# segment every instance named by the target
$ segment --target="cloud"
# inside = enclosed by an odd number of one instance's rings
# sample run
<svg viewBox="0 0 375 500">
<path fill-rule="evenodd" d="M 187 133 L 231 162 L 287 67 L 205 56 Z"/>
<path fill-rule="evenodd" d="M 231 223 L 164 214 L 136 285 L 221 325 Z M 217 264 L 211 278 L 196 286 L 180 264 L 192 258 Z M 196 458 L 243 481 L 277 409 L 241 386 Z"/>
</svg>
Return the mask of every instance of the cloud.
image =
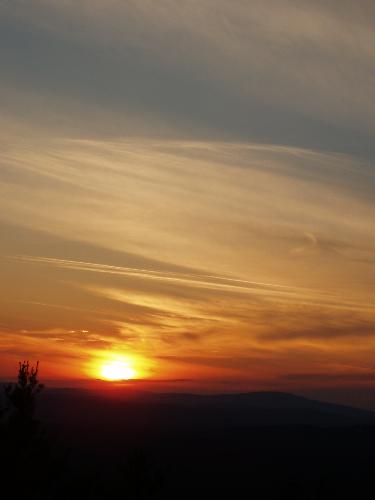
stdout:
<svg viewBox="0 0 375 500">
<path fill-rule="evenodd" d="M 330 3 L 284 0 L 229 3 L 223 0 L 190 2 L 132 0 L 125 2 L 95 0 L 50 2 L 17 0 L 0 4 L 0 56 L 2 60 L 1 104 L 0 229 L 3 234 L 0 250 L 1 347 L 6 353 L 27 353 L 52 355 L 66 367 L 89 362 L 111 353 L 132 353 L 150 361 L 149 373 L 165 378 L 195 379 L 212 376 L 219 380 L 274 380 L 286 373 L 328 373 L 330 368 L 339 374 L 370 365 L 373 346 L 375 261 L 373 143 L 374 88 L 373 83 L 374 36 L 373 5 L 369 1 Z"/>
<path fill-rule="evenodd" d="M 125 134 L 152 135 L 168 134 L 186 137 L 198 136 L 244 139 L 250 137 L 259 141 L 373 154 L 371 135 L 373 131 L 374 93 L 372 82 L 372 67 L 374 40 L 372 5 L 367 2 L 331 4 L 284 1 L 242 3 L 206 0 L 199 3 L 165 1 L 156 3 L 147 1 L 113 2 L 94 1 L 49 3 L 35 0 L 27 4 L 18 1 L 3 3 L 1 7 L 4 82 L 10 88 L 5 104 L 12 102 L 13 112 L 17 107 L 17 92 L 30 92 L 26 113 L 31 120 L 37 111 L 36 102 L 41 94 L 47 103 L 37 121 L 68 129 L 68 125 L 82 133 L 88 129 L 93 133 L 114 135 Z M 19 118 L 26 115 L 24 107 L 16 112 Z"/>
<path fill-rule="evenodd" d="M 283 372 L 290 361 L 300 355 L 311 366 L 320 359 L 324 365 L 333 351 L 341 348 L 344 359 L 359 335 L 368 347 L 372 344 L 374 268 L 372 262 L 375 245 L 372 232 L 374 207 L 369 191 L 374 182 L 366 163 L 350 156 L 266 144 L 136 139 L 108 140 L 34 139 L 8 146 L 3 157 L 4 174 L 0 205 L 8 238 L 2 243 L 2 301 L 6 306 L 0 322 L 15 330 L 64 331 L 61 344 L 76 345 L 95 356 L 101 349 L 136 353 L 153 360 L 166 355 L 174 367 L 180 358 L 211 358 L 210 366 L 197 362 L 197 371 L 228 366 L 229 370 L 239 357 L 257 357 L 259 377 Z M 90 330 L 89 337 L 76 339 L 69 330 Z M 256 368 L 237 361 L 239 374 Z"/>
<path fill-rule="evenodd" d="M 21 255 L 17 256 L 9 256 L 10 259 L 14 259 L 21 262 L 26 262 L 44 264 L 70 270 L 83 271 L 113 275 L 134 277 L 149 280 L 158 280 L 174 284 L 202 288 L 222 290 L 232 292 L 252 292 L 255 290 L 266 290 L 270 295 L 274 292 L 277 294 L 295 292 L 300 292 L 304 289 L 269 283 L 261 283 L 245 280 L 206 274 L 194 274 L 194 270 L 189 273 L 168 272 L 149 269 L 143 269 L 80 261 L 59 259 L 47 257 Z"/>
<path fill-rule="evenodd" d="M 79 234 L 80 240 L 116 250 L 142 255 L 147 258 L 167 262 L 171 265 L 202 269 L 208 274 L 223 275 L 226 268 L 239 279 L 268 283 L 288 284 L 291 275 L 301 275 L 300 265 L 290 253 L 307 234 L 313 235 L 319 245 L 315 245 L 313 255 L 332 261 L 325 268 L 329 281 L 342 278 L 335 272 L 338 255 L 324 255 L 329 246 L 340 248 L 339 260 L 363 252 L 370 258 L 374 252 L 375 244 L 371 232 L 374 206 L 367 194 L 375 179 L 354 158 L 265 145 L 134 140 L 112 141 L 45 141 L 41 144 L 37 142 L 8 148 L 3 157 L 5 177 L 1 189 L 2 199 L 0 207 L 7 220 L 45 230 L 70 239 L 72 234 Z M 259 273 L 265 259 L 278 267 L 277 272 Z M 236 260 L 231 258 L 231 241 L 236 241 Z M 245 269 L 252 261 L 252 272 L 247 275 Z M 358 266 L 354 272 L 348 264 L 347 273 L 358 272 Z M 273 248 L 278 248 L 277 260 Z M 212 253 L 213 245 L 218 252 Z"/>
<path fill-rule="evenodd" d="M 314 383 L 318 382 L 326 384 L 341 382 L 347 383 L 374 382 L 375 380 L 375 372 L 363 371 L 362 372 L 346 373 L 306 373 L 288 374 L 282 377 L 284 379 L 288 381 L 293 381 L 310 382 Z"/>
<path fill-rule="evenodd" d="M 375 323 L 374 318 L 362 318 L 358 315 L 355 319 L 352 314 L 335 315 L 331 318 L 326 314 L 322 314 L 314 321 L 312 317 L 307 328 L 303 323 L 302 318 L 300 318 L 301 326 L 292 325 L 286 330 L 282 330 L 276 329 L 262 336 L 262 340 L 275 341 L 273 340 L 286 341 L 292 341 L 296 339 L 321 340 L 331 341 L 335 339 L 344 338 L 350 338 L 354 339 L 370 337 L 375 337 Z"/>
</svg>

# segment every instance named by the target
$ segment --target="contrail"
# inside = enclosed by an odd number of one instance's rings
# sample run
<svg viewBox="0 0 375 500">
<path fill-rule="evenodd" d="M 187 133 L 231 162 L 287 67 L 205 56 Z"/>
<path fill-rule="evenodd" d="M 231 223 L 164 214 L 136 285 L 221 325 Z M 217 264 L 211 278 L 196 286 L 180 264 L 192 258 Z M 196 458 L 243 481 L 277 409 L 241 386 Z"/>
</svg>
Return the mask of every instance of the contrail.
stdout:
<svg viewBox="0 0 375 500">
<path fill-rule="evenodd" d="M 39 256 L 18 255 L 7 257 L 14 260 L 37 263 L 74 270 L 134 277 L 180 284 L 192 287 L 221 290 L 226 290 L 239 293 L 256 293 L 260 295 L 282 297 L 287 300 L 292 299 L 301 304 L 314 304 L 318 306 L 360 310 L 368 310 L 374 308 L 373 304 L 367 304 L 344 300 L 337 294 L 315 289 L 282 285 L 273 283 L 259 282 L 216 275 L 188 273 L 170 272 L 97 263 Z"/>
<path fill-rule="evenodd" d="M 203 286 L 243 290 L 260 289 L 273 289 L 275 293 L 301 290 L 302 288 L 270 283 L 252 281 L 215 275 L 192 274 L 173 272 L 169 272 L 147 269 L 128 267 L 81 261 L 54 258 L 37 256 L 18 255 L 9 257 L 9 258 L 21 261 L 40 263 L 70 269 L 101 273 L 132 276 L 137 276 L 141 278 L 157 279 L 159 280 L 179 282 L 199 286 Z"/>
</svg>

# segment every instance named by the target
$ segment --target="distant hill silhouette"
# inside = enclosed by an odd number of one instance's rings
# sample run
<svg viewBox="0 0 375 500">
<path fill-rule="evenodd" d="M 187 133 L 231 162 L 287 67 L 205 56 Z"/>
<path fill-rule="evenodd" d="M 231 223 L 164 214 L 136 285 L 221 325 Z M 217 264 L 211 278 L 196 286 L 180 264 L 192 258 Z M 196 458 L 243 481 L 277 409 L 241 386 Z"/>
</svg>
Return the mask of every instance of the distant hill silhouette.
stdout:
<svg viewBox="0 0 375 500">
<path fill-rule="evenodd" d="M 41 397 L 39 410 L 44 419 L 58 421 L 62 419 L 66 422 L 74 421 L 76 426 L 82 419 L 84 424 L 115 420 L 115 425 L 119 425 L 118 418 L 121 414 L 121 421 L 129 425 L 152 427 L 165 425 L 171 428 L 199 426 L 204 427 L 232 427 L 296 425 L 330 426 L 375 425 L 375 412 L 307 399 L 303 397 L 281 392 L 259 392 L 232 394 L 204 395 L 177 393 L 151 393 L 122 390 L 108 393 L 77 389 L 56 389 L 46 391 Z"/>
<path fill-rule="evenodd" d="M 375 413 L 348 407 L 311 400 L 290 394 L 275 392 L 260 392 L 240 394 L 205 395 L 169 393 L 157 394 L 107 386 L 101 391 L 77 389 L 47 389 L 40 394 L 36 410 L 37 416 L 45 425 L 49 436 L 53 436 L 50 449 L 59 456 L 61 445 L 68 460 L 56 468 L 55 453 L 42 458 L 40 474 L 40 492 L 35 498 L 57 500 L 70 497 L 72 492 L 83 498 L 179 499 L 204 498 L 240 498 L 270 500 L 372 500 L 375 496 L 373 480 L 375 439 Z M 4 465 L 19 478 L 17 459 L 9 463 L 9 454 L 3 454 Z M 9 471 L 2 482 L 8 481 Z"/>
</svg>

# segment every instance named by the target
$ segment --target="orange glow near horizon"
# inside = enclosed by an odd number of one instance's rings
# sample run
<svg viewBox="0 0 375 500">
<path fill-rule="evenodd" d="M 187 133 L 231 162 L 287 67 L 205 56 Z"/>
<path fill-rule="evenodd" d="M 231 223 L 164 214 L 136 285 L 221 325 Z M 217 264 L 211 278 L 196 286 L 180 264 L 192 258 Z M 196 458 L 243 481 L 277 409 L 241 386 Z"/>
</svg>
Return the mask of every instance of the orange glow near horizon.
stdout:
<svg viewBox="0 0 375 500">
<path fill-rule="evenodd" d="M 139 391 L 239 392 L 269 390 L 300 394 L 325 388 L 339 394 L 372 390 L 375 410 L 375 153 L 374 149 L 375 107 L 372 61 L 375 50 L 375 15 L 364 16 L 366 2 L 350 2 L 338 12 L 326 2 L 272 2 L 272 10 L 264 7 L 265 2 L 211 2 L 186 2 L 182 19 L 180 2 L 154 2 L 110 2 L 103 0 L 81 2 L 77 16 L 77 1 L 30 2 L 0 2 L 0 22 L 9 54 L 2 65 L 1 95 L 6 105 L 0 117 L 0 384 L 17 380 L 18 361 L 40 362 L 39 378 L 48 387 L 85 387 L 110 393 Z"/>
<path fill-rule="evenodd" d="M 93 358 L 87 373 L 91 378 L 100 379 L 107 381 L 123 381 L 141 378 L 145 375 L 145 362 L 141 362 L 137 357 L 126 355 L 120 355 L 111 353 L 106 357 Z"/>
<path fill-rule="evenodd" d="M 100 372 L 102 377 L 107 380 L 112 381 L 124 380 L 128 380 L 136 378 L 136 371 L 131 367 L 129 363 L 125 362 L 117 361 L 111 361 L 111 362 L 103 364 Z"/>
</svg>

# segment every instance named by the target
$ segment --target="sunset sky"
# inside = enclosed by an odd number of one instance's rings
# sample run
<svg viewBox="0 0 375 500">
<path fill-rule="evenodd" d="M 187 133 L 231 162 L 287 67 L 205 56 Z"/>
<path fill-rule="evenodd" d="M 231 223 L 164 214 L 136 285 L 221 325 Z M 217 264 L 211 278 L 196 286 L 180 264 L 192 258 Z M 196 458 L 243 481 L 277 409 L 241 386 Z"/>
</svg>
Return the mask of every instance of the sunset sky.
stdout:
<svg viewBox="0 0 375 500">
<path fill-rule="evenodd" d="M 114 362 L 128 365 L 139 379 L 186 390 L 276 390 L 306 391 L 318 388 L 371 388 L 375 380 L 375 68 L 375 5 L 373 1 L 217 0 L 14 0 L 0 2 L 1 123 L 0 150 L 0 379 L 13 377 L 19 359 L 40 360 L 42 377 L 58 385 L 81 384 L 101 377 L 103 366 Z"/>
</svg>

